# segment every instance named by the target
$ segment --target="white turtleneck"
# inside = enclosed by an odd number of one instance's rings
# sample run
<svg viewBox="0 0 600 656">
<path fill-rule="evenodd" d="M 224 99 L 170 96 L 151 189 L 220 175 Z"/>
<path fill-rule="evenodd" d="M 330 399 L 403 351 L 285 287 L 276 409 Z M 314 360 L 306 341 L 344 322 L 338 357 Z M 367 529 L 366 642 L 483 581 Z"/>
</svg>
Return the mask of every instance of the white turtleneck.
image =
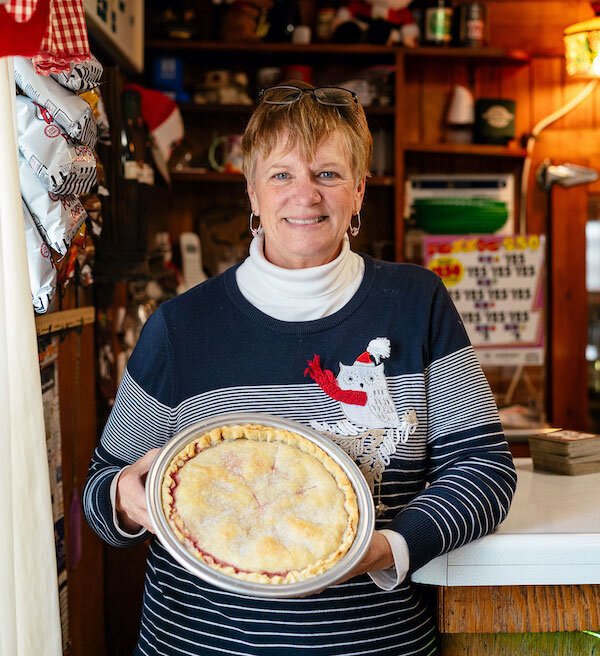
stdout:
<svg viewBox="0 0 600 656">
<path fill-rule="evenodd" d="M 364 274 L 364 260 L 349 248 L 349 238 L 345 235 L 339 256 L 331 262 L 320 266 L 301 269 L 285 269 L 272 264 L 264 256 L 264 235 L 259 235 L 251 241 L 249 256 L 236 270 L 236 280 L 241 293 L 251 304 L 264 313 L 276 319 L 290 322 L 315 320 L 329 316 L 339 310 L 349 301 L 359 288 Z M 397 532 L 385 529 L 380 531 L 390 543 L 395 565 L 391 569 L 369 572 L 369 576 L 382 589 L 391 590 L 403 581 L 409 569 L 409 552 L 405 539 Z"/>
<path fill-rule="evenodd" d="M 236 271 L 236 281 L 243 296 L 253 305 L 261 311 L 274 318 L 288 322 L 315 320 L 329 316 L 339 310 L 349 301 L 359 288 L 364 274 L 364 261 L 360 256 L 350 250 L 348 237 L 345 236 L 339 256 L 331 262 L 320 266 L 300 269 L 286 269 L 273 265 L 264 257 L 264 236 L 260 235 L 251 242 L 249 256 Z"/>
</svg>

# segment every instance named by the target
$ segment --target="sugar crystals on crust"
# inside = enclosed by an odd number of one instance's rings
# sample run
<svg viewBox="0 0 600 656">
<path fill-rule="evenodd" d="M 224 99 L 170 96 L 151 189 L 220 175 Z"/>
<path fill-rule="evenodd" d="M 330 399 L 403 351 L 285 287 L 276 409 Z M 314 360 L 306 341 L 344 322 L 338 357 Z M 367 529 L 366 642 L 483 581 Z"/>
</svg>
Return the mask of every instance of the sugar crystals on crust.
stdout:
<svg viewBox="0 0 600 656">
<path fill-rule="evenodd" d="M 173 458 L 162 480 L 162 505 L 168 522 L 177 537 L 194 556 L 216 570 L 246 581 L 275 584 L 289 583 L 311 578 L 329 569 L 343 557 L 355 538 L 358 521 L 358 508 L 356 494 L 345 472 L 324 450 L 306 438 L 284 429 L 254 425 L 221 426 L 194 439 Z"/>
</svg>

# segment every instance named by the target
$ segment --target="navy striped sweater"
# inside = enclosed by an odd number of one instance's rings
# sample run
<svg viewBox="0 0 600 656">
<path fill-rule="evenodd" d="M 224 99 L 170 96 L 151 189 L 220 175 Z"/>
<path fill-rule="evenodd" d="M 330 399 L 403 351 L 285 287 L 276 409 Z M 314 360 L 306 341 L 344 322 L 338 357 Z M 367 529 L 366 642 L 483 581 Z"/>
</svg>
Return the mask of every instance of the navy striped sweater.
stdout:
<svg viewBox="0 0 600 656">
<path fill-rule="evenodd" d="M 275 320 L 256 309 L 239 293 L 233 268 L 161 306 L 147 322 L 120 387 L 114 407 L 92 460 L 84 494 L 85 515 L 92 528 L 112 546 L 127 546 L 146 538 L 126 539 L 115 530 L 108 492 L 115 473 L 193 422 L 231 411 L 275 414 L 315 427 L 344 447 L 359 464 L 383 513 L 376 526 L 400 531 L 409 546 L 411 572 L 443 553 L 490 532 L 506 517 L 517 480 L 492 395 L 458 315 L 440 280 L 432 273 L 414 265 L 383 263 L 365 256 L 365 275 L 359 290 L 343 308 L 326 318 L 299 323 Z M 218 590 L 181 568 L 156 540 L 152 540 L 148 562 L 137 655 L 220 654 L 278 656 L 307 654 L 334 656 L 425 656 L 437 653 L 434 614 L 424 590 L 407 580 L 391 592 L 380 590 L 366 574 L 307 598 L 288 600 L 253 598 Z M 307 362 L 319 354 L 321 367 L 336 374 L 344 367 L 346 388 L 354 373 L 381 372 L 375 389 L 366 388 L 370 412 L 388 414 L 388 427 L 371 428 L 354 422 L 337 399 L 306 375 Z M 390 353 L 369 361 L 364 349 L 377 336 L 389 339 Z"/>
</svg>

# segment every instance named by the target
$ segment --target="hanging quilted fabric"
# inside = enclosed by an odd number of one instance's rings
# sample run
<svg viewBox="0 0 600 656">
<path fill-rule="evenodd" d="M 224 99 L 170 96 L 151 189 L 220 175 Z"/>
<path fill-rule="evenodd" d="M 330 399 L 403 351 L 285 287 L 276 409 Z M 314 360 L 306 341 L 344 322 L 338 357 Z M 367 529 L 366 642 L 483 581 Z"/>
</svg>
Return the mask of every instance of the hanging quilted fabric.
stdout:
<svg viewBox="0 0 600 656">
<path fill-rule="evenodd" d="M 85 61 L 91 58 L 82 0 L 8 0 L 4 5 L 0 4 L 0 56 L 21 55 L 31 57 L 36 73 L 44 75 L 69 71 L 71 63 Z"/>
</svg>

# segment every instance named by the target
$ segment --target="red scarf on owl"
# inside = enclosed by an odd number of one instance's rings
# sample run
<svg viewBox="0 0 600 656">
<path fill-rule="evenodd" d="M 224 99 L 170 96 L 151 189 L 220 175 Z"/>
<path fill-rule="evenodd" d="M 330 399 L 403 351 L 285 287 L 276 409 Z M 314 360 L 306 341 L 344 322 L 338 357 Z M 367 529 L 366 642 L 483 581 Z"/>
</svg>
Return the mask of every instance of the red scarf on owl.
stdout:
<svg viewBox="0 0 600 656">
<path fill-rule="evenodd" d="M 312 360 L 307 361 L 308 367 L 304 372 L 304 376 L 309 375 L 329 397 L 346 404 L 365 406 L 367 402 L 367 395 L 365 391 L 347 390 L 341 389 L 332 371 L 328 370 L 322 370 L 320 362 L 320 356 L 315 354 Z"/>
</svg>

